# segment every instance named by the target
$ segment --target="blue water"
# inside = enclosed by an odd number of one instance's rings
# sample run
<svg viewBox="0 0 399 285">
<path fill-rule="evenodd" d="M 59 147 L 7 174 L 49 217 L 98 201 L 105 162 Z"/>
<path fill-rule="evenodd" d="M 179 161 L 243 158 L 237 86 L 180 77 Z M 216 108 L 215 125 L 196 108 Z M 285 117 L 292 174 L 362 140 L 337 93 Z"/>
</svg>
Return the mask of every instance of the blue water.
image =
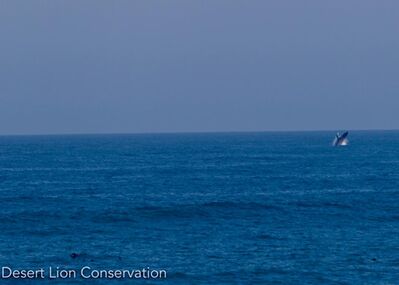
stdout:
<svg viewBox="0 0 399 285">
<path fill-rule="evenodd" d="M 141 268 L 148 267 L 167 270 L 167 278 L 163 280 L 92 280 L 70 279 L 66 280 L 6 281 L 0 279 L 0 284 L 58 284 L 296 284 L 399 284 L 399 132 L 351 132 L 349 147 L 331 148 L 334 132 L 284 133 L 121 135 L 0 137 L 0 265 L 23 269 L 53 266 L 78 269 L 86 265 L 99 269 Z M 77 258 L 71 258 L 70 253 L 80 254 Z"/>
</svg>

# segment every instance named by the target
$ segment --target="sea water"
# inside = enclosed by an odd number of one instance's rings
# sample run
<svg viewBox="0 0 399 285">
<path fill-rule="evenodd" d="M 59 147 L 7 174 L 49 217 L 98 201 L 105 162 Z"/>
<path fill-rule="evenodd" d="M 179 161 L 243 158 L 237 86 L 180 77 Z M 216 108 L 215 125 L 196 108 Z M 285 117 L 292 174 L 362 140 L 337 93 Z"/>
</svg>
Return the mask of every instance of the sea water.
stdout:
<svg viewBox="0 0 399 285">
<path fill-rule="evenodd" d="M 16 270 L 51 270 L 55 273 L 76 272 L 76 278 L 40 279 L 25 280 L 16 278 L 0 280 L 0 284 L 114 284 L 387 284 L 399 284 L 399 132 L 350 132 L 350 145 L 336 148 L 330 146 L 336 132 L 292 132 L 189 134 L 48 136 L 0 136 L 0 266 Z M 107 270 L 165 270 L 167 276 L 163 279 L 140 278 L 136 279 L 86 279 L 79 277 L 79 271 L 87 267 L 94 271 Z"/>
</svg>

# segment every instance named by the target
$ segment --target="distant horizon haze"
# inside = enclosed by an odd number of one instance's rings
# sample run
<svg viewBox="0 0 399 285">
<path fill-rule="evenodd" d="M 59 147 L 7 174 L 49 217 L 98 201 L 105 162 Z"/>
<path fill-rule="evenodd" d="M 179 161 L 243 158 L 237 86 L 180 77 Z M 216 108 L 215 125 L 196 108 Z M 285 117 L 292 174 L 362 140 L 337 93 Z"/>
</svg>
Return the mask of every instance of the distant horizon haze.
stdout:
<svg viewBox="0 0 399 285">
<path fill-rule="evenodd" d="M 0 50 L 0 135 L 142 133 L 297 131 L 326 130 L 399 130 L 399 38 L 397 34 L 399 27 L 399 2 L 363 0 L 326 2 L 314 0 L 304 1 L 176 1 L 53 1 L 46 0 L 33 2 L 4 1 L 0 3 L 0 32 L 2 39 Z"/>
</svg>

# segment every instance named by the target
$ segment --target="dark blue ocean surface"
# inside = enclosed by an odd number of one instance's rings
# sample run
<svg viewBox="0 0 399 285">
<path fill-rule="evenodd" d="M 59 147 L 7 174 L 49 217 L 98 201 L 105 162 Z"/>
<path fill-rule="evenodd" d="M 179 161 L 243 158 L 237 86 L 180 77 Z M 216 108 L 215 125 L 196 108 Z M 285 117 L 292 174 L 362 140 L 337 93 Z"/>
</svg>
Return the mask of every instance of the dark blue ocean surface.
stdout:
<svg viewBox="0 0 399 285">
<path fill-rule="evenodd" d="M 399 132 L 351 132 L 349 147 L 331 148 L 334 132 L 304 132 L 297 133 L 193 134 L 0 137 L 0 265 L 22 269 L 56 267 L 79 269 L 87 265 L 96 269 L 139 269 L 148 267 L 167 270 L 167 280 L 84 280 L 80 279 L 23 281 L 16 279 L 12 281 L 0 280 L 0 284 L 110 284 L 399 284 Z M 78 253 L 79 257 L 71 258 L 70 253 Z"/>
</svg>

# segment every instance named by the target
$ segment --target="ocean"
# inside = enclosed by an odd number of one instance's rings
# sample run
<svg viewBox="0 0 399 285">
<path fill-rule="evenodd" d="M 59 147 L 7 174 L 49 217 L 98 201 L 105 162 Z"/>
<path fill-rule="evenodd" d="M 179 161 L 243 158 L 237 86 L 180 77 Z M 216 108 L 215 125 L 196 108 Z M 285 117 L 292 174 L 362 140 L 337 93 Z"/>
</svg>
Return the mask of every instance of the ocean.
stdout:
<svg viewBox="0 0 399 285">
<path fill-rule="evenodd" d="M 0 136 L 0 266 L 17 270 L 46 268 L 77 269 L 87 266 L 94 269 L 136 269 L 165 270 L 167 277 L 163 279 L 120 279 L 48 278 L 40 279 L 2 278 L 0 284 L 274 284 L 399 284 L 399 131 L 354 131 L 349 134 L 350 145 L 343 147 L 331 147 L 335 132 L 287 132 L 175 134 L 98 135 L 45 136 Z"/>
</svg>

